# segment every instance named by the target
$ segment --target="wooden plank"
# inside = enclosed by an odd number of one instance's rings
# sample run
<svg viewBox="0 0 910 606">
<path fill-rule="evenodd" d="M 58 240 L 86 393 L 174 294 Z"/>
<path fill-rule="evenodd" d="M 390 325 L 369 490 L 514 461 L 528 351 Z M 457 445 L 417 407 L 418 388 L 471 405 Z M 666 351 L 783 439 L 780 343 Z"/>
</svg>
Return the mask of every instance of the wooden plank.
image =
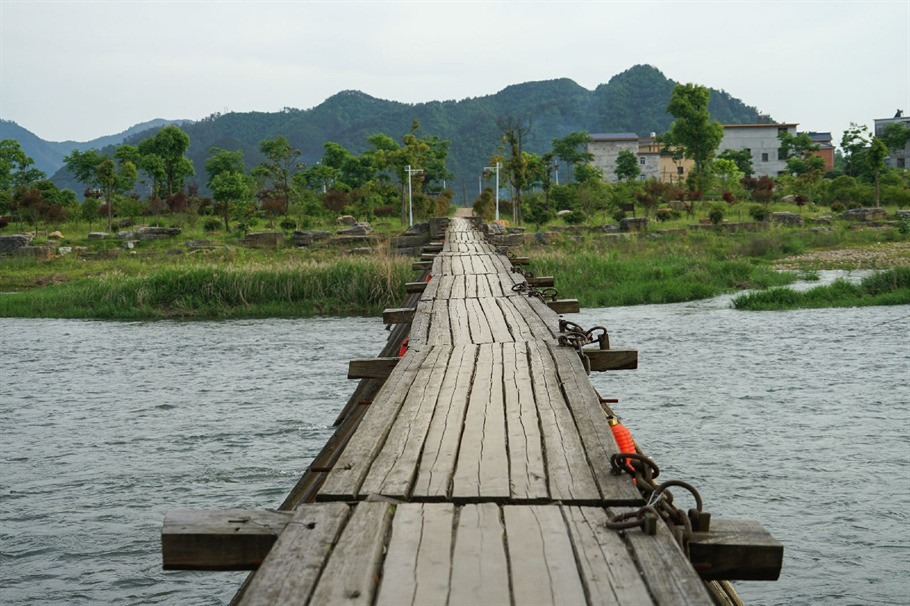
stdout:
<svg viewBox="0 0 910 606">
<path fill-rule="evenodd" d="M 409 328 L 409 342 L 412 347 L 418 345 L 427 343 L 428 341 L 431 322 L 431 316 L 430 309 L 425 303 L 421 302 L 417 307 L 414 317 L 411 322 Z"/>
<path fill-rule="evenodd" d="M 599 371 L 638 369 L 638 354 L 637 350 L 619 348 L 607 349 L 609 350 L 593 349 L 582 349 L 583 353 L 587 356 L 590 362 L 590 371 Z"/>
<path fill-rule="evenodd" d="M 614 605 L 630 604 L 648 606 L 653 604 L 646 585 L 640 575 L 625 543 L 618 532 L 605 527 L 608 517 L 602 508 L 588 507 L 562 506 L 577 558 L 579 570 L 591 604 Z"/>
<path fill-rule="evenodd" d="M 448 298 L 457 299 L 463 299 L 467 297 L 467 285 L 466 283 L 468 276 L 462 275 L 452 276 L 452 287 Z"/>
<path fill-rule="evenodd" d="M 386 325 L 390 324 L 409 323 L 413 320 L 416 309 L 412 307 L 408 308 L 388 308 L 383 311 L 383 320 Z"/>
<path fill-rule="evenodd" d="M 360 489 L 362 495 L 379 494 L 399 499 L 407 499 L 420 459 L 420 455 L 437 400 L 452 349 L 446 346 L 437 346 L 432 349 L 418 371 L 403 404 L 396 417 L 382 449 L 378 452 Z"/>
<path fill-rule="evenodd" d="M 540 276 L 538 277 L 533 277 L 526 280 L 530 286 L 539 287 L 553 287 L 555 284 L 555 280 L 553 276 Z"/>
<path fill-rule="evenodd" d="M 469 324 L 471 341 L 473 343 L 493 343 L 494 339 L 491 327 L 485 313 L 477 299 L 465 299 L 464 303 Z M 494 307 L 497 311 L 499 309 Z"/>
<path fill-rule="evenodd" d="M 565 521 L 559 508 L 554 506 L 521 506 L 503 506 L 514 600 L 514 604 L 546 604 L 574 606 L 587 602 Z"/>
<path fill-rule="evenodd" d="M 508 498 L 510 493 L 502 379 L 503 375 L 501 347 L 486 344 L 479 347 L 475 376 L 471 389 L 458 459 L 453 479 L 452 498 L 458 500 L 491 500 Z"/>
<path fill-rule="evenodd" d="M 418 261 L 412 263 L 412 269 L 416 271 L 423 271 L 431 269 L 433 266 L 433 262 L 429 261 Z"/>
<path fill-rule="evenodd" d="M 435 299 L 432 304 L 431 324 L 430 322 L 428 343 L 432 345 L 448 345 L 452 343 L 452 336 L 449 317 L 448 303 L 446 299 Z"/>
<path fill-rule="evenodd" d="M 515 304 L 516 297 L 503 297 L 495 300 L 495 303 L 499 309 L 511 335 L 513 340 L 517 342 L 534 340 L 538 337 L 533 333 L 524 316 L 520 314 Z"/>
<path fill-rule="evenodd" d="M 448 302 L 448 312 L 449 326 L 451 333 L 452 343 L 455 345 L 465 345 L 473 343 L 470 331 L 470 323 L 464 299 L 450 299 Z"/>
<path fill-rule="evenodd" d="M 505 314 L 497 303 L 496 299 L 490 298 L 474 299 L 474 305 L 485 318 L 489 327 L 490 335 L 493 342 L 505 343 L 515 341 L 511 331 Z"/>
<path fill-rule="evenodd" d="M 783 558 L 783 545 L 775 540 L 757 521 L 712 519 L 710 532 L 694 532 L 689 544 L 690 558 L 701 579 L 712 580 L 777 580 L 780 574 Z"/>
<path fill-rule="evenodd" d="M 581 361 L 574 349 L 553 344 L 548 344 L 548 348 L 554 360 L 562 389 L 578 430 L 586 454 L 605 503 L 610 504 L 641 504 L 641 496 L 628 475 L 613 475 L 611 471 L 610 457 L 619 450 L 598 397 L 586 375 Z"/>
<path fill-rule="evenodd" d="M 426 290 L 428 282 L 424 281 L 418 281 L 416 282 L 409 282 L 405 283 L 405 291 L 408 293 L 422 293 Z"/>
<path fill-rule="evenodd" d="M 472 345 L 454 348 L 444 380 L 441 387 L 437 406 L 429 427 L 416 480 L 412 492 L 412 498 L 446 499 L 449 495 L 449 489 L 455 469 L 464 420 L 468 402 L 478 347 Z"/>
<path fill-rule="evenodd" d="M 163 570 L 256 570 L 265 558 L 281 532 L 294 516 L 291 512 L 232 509 L 209 510 L 176 509 L 167 511 L 161 534 Z"/>
<path fill-rule="evenodd" d="M 369 378 L 382 379 L 386 379 L 394 369 L 400 360 L 400 357 L 378 357 L 376 358 L 353 360 L 349 361 L 348 379 L 365 379 Z"/>
<path fill-rule="evenodd" d="M 318 500 L 354 499 L 373 459 L 380 450 L 403 403 L 418 371 L 428 352 L 428 350 L 410 350 L 380 390 L 348 444 L 329 473 L 317 496 Z"/>
<path fill-rule="evenodd" d="M 332 604 L 347 604 L 367 606 L 372 603 L 376 585 L 376 578 L 393 507 L 384 502 L 364 502 L 357 505 L 329 557 L 323 573 L 317 582 L 311 601 L 313 605 Z"/>
<path fill-rule="evenodd" d="M 580 306 L 577 299 L 560 299 L 553 301 L 546 301 L 547 306 L 557 314 L 572 313 L 580 313 Z"/>
<path fill-rule="evenodd" d="M 714 606 L 702 581 L 664 523 L 658 522 L 656 535 L 650 536 L 637 529 L 626 531 L 625 535 L 637 563 L 639 571 L 656 603 L 661 604 Z"/>
<path fill-rule="evenodd" d="M 545 345 L 541 343 L 528 342 L 529 363 L 536 404 L 540 417 L 547 468 L 548 488 L 552 499 L 568 503 L 595 503 L 600 501 L 601 495 L 585 454 L 582 441 L 561 391 L 555 365 Z"/>
<path fill-rule="evenodd" d="M 481 604 L 502 605 L 510 604 L 509 575 L 504 543 L 504 529 L 500 519 L 500 510 L 494 503 L 485 503 L 477 505 L 466 505 L 461 508 L 453 551 L 449 601 L 449 606 L 476 606 Z"/>
<path fill-rule="evenodd" d="M 530 258 L 527 256 L 517 256 L 513 257 L 508 257 L 512 265 L 521 265 L 521 266 L 530 264 Z"/>
<path fill-rule="evenodd" d="M 455 508 L 451 503 L 433 504 L 407 504 L 397 505 L 387 555 L 383 564 L 382 579 L 376 606 L 391 606 L 433 604 L 445 604 L 448 597 Z"/>
<path fill-rule="evenodd" d="M 298 508 L 291 523 L 284 530 L 260 568 L 252 578 L 239 602 L 239 606 L 264 606 L 306 604 L 324 566 L 325 560 L 349 513 L 349 507 L 342 503 L 306 504 Z"/>
<path fill-rule="evenodd" d="M 533 389 L 527 354 L 527 346 L 523 343 L 506 343 L 502 345 L 503 357 L 503 371 L 504 397 L 507 425 L 510 471 L 510 484 L 511 498 L 526 501 L 545 500 L 549 496 L 540 425 Z"/>
</svg>

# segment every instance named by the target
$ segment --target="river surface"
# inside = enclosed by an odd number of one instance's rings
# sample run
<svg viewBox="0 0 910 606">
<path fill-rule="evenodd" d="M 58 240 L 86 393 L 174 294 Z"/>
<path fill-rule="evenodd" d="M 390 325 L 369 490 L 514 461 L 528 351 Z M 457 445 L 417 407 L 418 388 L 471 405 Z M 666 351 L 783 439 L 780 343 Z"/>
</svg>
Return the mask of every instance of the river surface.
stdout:
<svg viewBox="0 0 910 606">
<path fill-rule="evenodd" d="M 112 322 L 0 319 L 0 602 L 7 604 L 225 604 L 246 573 L 162 572 L 159 534 L 166 510 L 174 508 L 275 508 L 331 433 L 330 425 L 355 386 L 345 378 L 348 359 L 378 354 L 387 334 L 378 318 L 213 322 Z M 910 306 L 777 312 L 742 312 L 729 309 L 730 296 L 684 304 L 586 310 L 573 319 L 585 327 L 606 324 L 613 344 L 640 350 L 639 370 L 591 375 L 602 396 L 620 398 L 615 408 L 645 452 L 661 464 L 661 479 L 684 479 L 696 485 L 714 518 L 757 519 L 785 545 L 785 562 L 780 581 L 735 584 L 748 604 L 908 604 L 910 593 Z"/>
</svg>

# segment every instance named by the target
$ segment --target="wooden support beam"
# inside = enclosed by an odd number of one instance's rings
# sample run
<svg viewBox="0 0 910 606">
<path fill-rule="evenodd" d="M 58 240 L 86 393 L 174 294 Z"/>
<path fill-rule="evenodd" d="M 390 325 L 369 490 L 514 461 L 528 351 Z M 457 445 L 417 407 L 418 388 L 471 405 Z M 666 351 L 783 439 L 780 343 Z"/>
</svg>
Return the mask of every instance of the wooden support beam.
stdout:
<svg viewBox="0 0 910 606">
<path fill-rule="evenodd" d="M 431 243 L 422 247 L 422 253 L 437 253 L 443 251 L 443 243 Z"/>
<path fill-rule="evenodd" d="M 353 360 L 349 361 L 348 379 L 386 379 L 399 362 L 400 357 L 378 357 L 374 358 Z"/>
<path fill-rule="evenodd" d="M 432 261 L 420 261 L 412 263 L 412 269 L 417 271 L 428 270 L 432 269 Z"/>
<path fill-rule="evenodd" d="M 510 257 L 509 259 L 512 265 L 528 265 L 530 262 L 530 258 L 527 256 L 518 256 L 514 257 Z"/>
<path fill-rule="evenodd" d="M 580 312 L 580 306 L 577 299 L 560 299 L 562 300 L 550 301 L 545 302 L 550 308 L 550 309 L 557 313 L 576 313 Z"/>
<path fill-rule="evenodd" d="M 783 557 L 783 545 L 776 540 L 757 521 L 713 519 L 709 532 L 695 532 L 689 542 L 690 558 L 695 569 L 704 580 L 777 580 L 780 574 Z"/>
<path fill-rule="evenodd" d="M 279 535 L 295 514 L 291 512 L 265 511 L 236 509 L 208 510 L 176 509 L 167 511 L 161 537 L 164 570 L 255 570 L 261 564 Z"/>
<path fill-rule="evenodd" d="M 406 292 L 410 294 L 415 293 L 422 293 L 426 288 L 428 283 L 425 281 L 420 281 L 416 282 L 406 282 L 405 287 Z"/>
<path fill-rule="evenodd" d="M 587 356 L 590 361 L 590 367 L 591 371 L 600 371 L 638 369 L 638 354 L 637 350 L 619 348 L 602 350 L 600 349 L 583 349 L 582 352 Z"/>
<path fill-rule="evenodd" d="M 412 308 L 391 308 L 383 310 L 383 320 L 385 324 L 399 324 L 412 322 L 416 312 L 416 308 L 410 307 Z"/>
<path fill-rule="evenodd" d="M 422 253 L 420 257 L 421 261 L 431 261 L 436 257 L 436 253 Z"/>
<path fill-rule="evenodd" d="M 539 277 L 526 278 L 526 280 L 529 286 L 540 287 L 553 287 L 555 283 L 555 280 L 553 276 L 543 276 Z"/>
</svg>

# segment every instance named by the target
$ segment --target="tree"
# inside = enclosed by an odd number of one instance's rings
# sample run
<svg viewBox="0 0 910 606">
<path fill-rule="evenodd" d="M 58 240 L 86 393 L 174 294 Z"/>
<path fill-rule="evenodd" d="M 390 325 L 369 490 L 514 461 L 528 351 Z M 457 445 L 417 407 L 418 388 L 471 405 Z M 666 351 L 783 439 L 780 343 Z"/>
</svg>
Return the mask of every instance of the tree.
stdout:
<svg viewBox="0 0 910 606">
<path fill-rule="evenodd" d="M 137 167 L 129 160 L 130 156 L 129 150 L 118 155 L 115 151 L 115 158 L 105 157 L 96 150 L 88 150 L 84 152 L 75 150 L 64 159 L 65 166 L 77 179 L 91 189 L 99 190 L 107 208 L 108 222 L 108 231 L 112 231 L 112 221 L 115 197 L 131 190 L 135 185 L 137 177 Z"/>
<path fill-rule="evenodd" d="M 690 83 L 688 84 L 677 84 L 673 90 L 667 109 L 675 118 L 669 130 L 661 139 L 666 147 L 677 145 L 682 149 L 684 157 L 693 160 L 695 164 L 694 190 L 702 189 L 710 163 L 723 136 L 723 126 L 715 120 L 711 120 L 708 105 L 711 93 L 706 87 Z"/>
<path fill-rule="evenodd" d="M 18 141 L 11 139 L 0 141 L 0 214 L 6 212 L 12 204 L 14 196 L 30 189 L 33 183 L 45 178 L 45 174 L 37 168 L 33 168 L 34 161 L 23 152 Z"/>
<path fill-rule="evenodd" d="M 890 152 L 903 148 L 910 139 L 910 127 L 900 123 L 892 123 L 885 126 L 880 138 Z"/>
<path fill-rule="evenodd" d="M 738 170 L 743 173 L 743 177 L 752 177 L 754 171 L 752 163 L 752 155 L 750 151 L 745 149 L 741 150 L 727 149 L 718 154 L 718 159 L 732 160 L 736 165 Z"/>
<path fill-rule="evenodd" d="M 161 129 L 154 136 L 140 142 L 138 149 L 141 159 L 141 168 L 149 173 L 153 180 L 153 195 L 163 198 L 169 197 L 178 191 L 182 191 L 185 179 L 190 176 L 195 175 L 195 170 L 190 160 L 184 155 L 189 147 L 190 141 L 189 135 L 176 126 L 170 125 Z"/>
<path fill-rule="evenodd" d="M 885 162 L 889 152 L 887 144 L 880 137 L 873 137 L 868 153 L 868 159 L 870 167 L 874 177 L 874 187 L 875 203 L 876 207 L 880 207 L 880 176 L 882 172 L 886 168 Z"/>
<path fill-rule="evenodd" d="M 243 164 L 243 154 L 241 150 L 229 151 L 214 147 L 210 149 L 210 156 L 205 165 L 208 176 L 208 186 L 213 193 L 213 198 L 219 205 L 224 221 L 226 231 L 230 231 L 230 219 L 232 207 L 248 199 L 251 194 L 250 181 L 245 174 Z"/>
<path fill-rule="evenodd" d="M 577 164 L 587 164 L 593 161 L 594 157 L 592 153 L 588 152 L 586 148 L 581 152 L 580 148 L 593 140 L 586 131 L 577 131 L 571 133 L 560 139 L 556 138 L 552 140 L 552 154 L 567 163 L 570 168 L 570 174 L 574 174 L 574 166 Z"/>
<path fill-rule="evenodd" d="M 521 210 L 522 201 L 521 192 L 529 180 L 528 159 L 523 152 L 523 140 L 529 135 L 531 128 L 530 120 L 526 121 L 512 116 L 498 116 L 497 125 L 502 133 L 502 143 L 508 148 L 509 154 L 503 163 L 509 181 L 514 193 L 512 201 L 512 217 L 514 222 L 518 224 L 522 223 Z"/>
<path fill-rule="evenodd" d="M 617 156 L 616 163 L 616 167 L 614 171 L 617 177 L 621 181 L 632 181 L 638 178 L 641 171 L 639 165 L 638 159 L 635 154 L 628 150 L 621 150 Z"/>
<path fill-rule="evenodd" d="M 302 165 L 298 164 L 297 160 L 301 154 L 300 150 L 294 148 L 285 137 L 280 135 L 274 139 L 260 141 L 260 152 L 265 155 L 266 160 L 258 165 L 252 172 L 254 177 L 265 179 L 271 187 L 266 197 L 278 202 L 284 215 L 288 215 L 291 185 L 294 174 Z"/>
<path fill-rule="evenodd" d="M 854 177 L 858 176 L 863 170 L 865 161 L 864 150 L 869 144 L 867 137 L 868 133 L 868 129 L 865 125 L 861 125 L 851 122 L 849 127 L 845 130 L 842 136 L 841 145 L 844 156 L 844 171 L 846 175 Z"/>
</svg>

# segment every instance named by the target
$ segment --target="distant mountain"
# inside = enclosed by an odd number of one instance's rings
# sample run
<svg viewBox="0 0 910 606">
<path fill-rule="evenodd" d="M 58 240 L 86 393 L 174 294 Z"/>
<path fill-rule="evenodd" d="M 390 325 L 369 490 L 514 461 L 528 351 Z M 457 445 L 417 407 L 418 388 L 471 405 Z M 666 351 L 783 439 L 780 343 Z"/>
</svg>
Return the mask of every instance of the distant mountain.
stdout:
<svg viewBox="0 0 910 606">
<path fill-rule="evenodd" d="M 204 163 L 211 147 L 243 151 L 247 167 L 251 168 L 263 160 L 258 148 L 260 141 L 284 134 L 302 153 L 301 161 L 311 163 L 321 159 L 325 141 L 334 141 L 357 153 L 367 149 L 367 136 L 382 132 L 398 140 L 409 130 L 414 119 L 420 119 L 423 133 L 452 141 L 448 165 L 456 178 L 448 183 L 460 195 L 464 187 L 471 196 L 475 195 L 478 174 L 498 150 L 501 135 L 496 124 L 497 115 L 510 115 L 532 121 L 531 133 L 523 143 L 528 151 L 542 154 L 550 149 L 552 140 L 574 131 L 585 130 L 591 133 L 635 132 L 645 136 L 652 132 L 666 132 L 674 118 L 665 111 L 675 83 L 653 66 L 637 65 L 615 76 L 591 92 L 568 78 L 511 85 L 492 95 L 455 101 L 434 101 L 415 105 L 378 99 L 358 91 L 345 91 L 335 94 L 316 107 L 305 110 L 287 108 L 280 112 L 258 112 L 215 114 L 199 121 L 182 125 L 192 141 L 188 153 L 197 171 L 196 183 L 205 183 Z M 713 118 L 725 123 L 753 123 L 759 121 L 758 110 L 722 91 L 712 89 L 709 108 Z M 137 132 L 116 142 L 136 144 L 152 132 Z M 53 179 L 60 185 L 79 190 L 62 170 Z"/>
<path fill-rule="evenodd" d="M 43 171 L 49 176 L 54 175 L 63 165 L 63 158 L 75 149 L 82 151 L 89 149 L 102 149 L 108 146 L 121 144 L 125 139 L 135 134 L 158 128 L 171 124 L 183 126 L 189 122 L 188 120 L 172 120 L 156 119 L 138 124 L 118 134 L 105 136 L 86 142 L 67 141 L 61 142 L 52 142 L 46 141 L 14 122 L 0 119 L 0 140 L 11 139 L 17 140 L 25 153 L 34 160 L 37 168 Z"/>
</svg>

